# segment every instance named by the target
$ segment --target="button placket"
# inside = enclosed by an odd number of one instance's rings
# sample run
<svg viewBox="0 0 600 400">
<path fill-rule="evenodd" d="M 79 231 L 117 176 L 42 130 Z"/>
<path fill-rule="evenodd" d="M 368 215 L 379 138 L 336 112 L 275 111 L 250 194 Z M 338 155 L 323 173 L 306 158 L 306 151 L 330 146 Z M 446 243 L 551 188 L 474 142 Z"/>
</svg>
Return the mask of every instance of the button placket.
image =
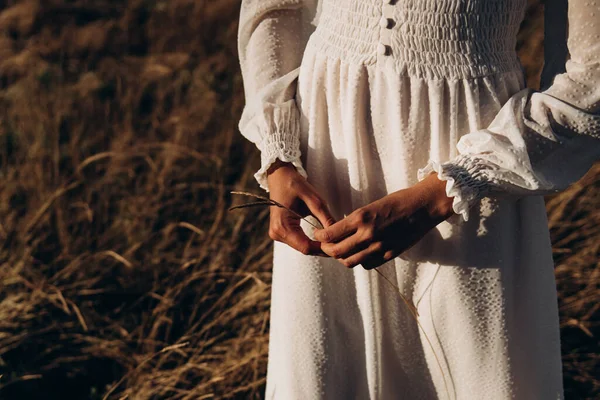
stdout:
<svg viewBox="0 0 600 400">
<path fill-rule="evenodd" d="M 394 9 L 393 6 L 396 0 L 382 0 L 382 13 L 379 23 L 380 30 L 379 41 L 377 50 L 379 54 L 383 56 L 387 56 L 391 55 L 392 51 L 391 43 L 390 38 L 392 28 L 396 25 L 396 21 L 392 18 Z"/>
</svg>

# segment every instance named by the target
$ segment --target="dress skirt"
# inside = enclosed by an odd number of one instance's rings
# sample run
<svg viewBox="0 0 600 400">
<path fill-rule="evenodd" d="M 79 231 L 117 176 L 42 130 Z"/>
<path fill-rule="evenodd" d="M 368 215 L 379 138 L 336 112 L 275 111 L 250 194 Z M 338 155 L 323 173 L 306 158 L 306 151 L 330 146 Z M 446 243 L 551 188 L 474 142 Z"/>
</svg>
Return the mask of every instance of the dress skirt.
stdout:
<svg viewBox="0 0 600 400">
<path fill-rule="evenodd" d="M 552 399 L 563 398 L 557 300 L 552 254 L 543 196 L 508 197 L 484 197 L 471 211 L 467 222 L 456 215 L 438 225 L 410 249 L 377 269 L 397 286 L 398 290 L 375 272 L 358 266 L 350 270 L 333 258 L 304 255 L 283 243 L 274 243 L 271 318 L 266 399 L 346 399 Z M 306 47 L 299 72 L 296 100 L 301 116 L 301 152 L 308 179 L 325 200 L 337 221 L 356 209 L 390 193 L 414 185 L 429 159 L 443 162 L 457 156 L 456 145 L 461 136 L 489 125 L 504 103 L 525 86 L 523 69 L 517 66 L 498 73 L 472 78 L 427 79 L 399 71 L 391 58 L 378 54 L 376 62 L 365 63 L 334 55 L 322 49 L 319 34 L 312 35 Z M 400 296 L 398 289 L 417 306 L 419 325 Z M 312 226 L 302 221 L 303 230 L 311 237 Z"/>
</svg>

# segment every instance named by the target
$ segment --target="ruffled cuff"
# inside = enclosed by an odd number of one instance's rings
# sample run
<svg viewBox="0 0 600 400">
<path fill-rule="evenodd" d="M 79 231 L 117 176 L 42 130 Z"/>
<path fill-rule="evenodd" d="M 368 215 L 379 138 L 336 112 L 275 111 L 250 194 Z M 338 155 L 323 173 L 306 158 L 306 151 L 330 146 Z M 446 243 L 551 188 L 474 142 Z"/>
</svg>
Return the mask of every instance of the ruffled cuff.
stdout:
<svg viewBox="0 0 600 400">
<path fill-rule="evenodd" d="M 301 175 L 307 178 L 307 174 L 301 162 L 299 112 L 294 101 L 291 100 L 281 105 L 269 103 L 266 104 L 262 114 L 262 123 L 260 127 L 262 140 L 257 145 L 261 153 L 261 168 L 253 175 L 261 188 L 269 192 L 267 180 L 267 171 L 272 164 L 278 159 L 284 162 L 289 162 L 293 164 Z"/>
<path fill-rule="evenodd" d="M 453 202 L 452 206 L 455 213 L 461 215 L 464 222 L 468 221 L 471 207 L 489 192 L 490 188 L 486 173 L 487 169 L 484 165 L 483 160 L 465 155 L 459 155 L 454 160 L 442 163 L 430 159 L 425 167 L 418 170 L 417 177 L 419 182 L 432 172 L 437 172 L 438 179 L 446 181 L 446 195 L 453 198 Z"/>
<path fill-rule="evenodd" d="M 265 191 L 269 192 L 267 180 L 267 171 L 272 164 L 278 159 L 285 162 L 289 162 L 293 164 L 301 175 L 307 178 L 307 174 L 300 160 L 299 140 L 298 135 L 292 132 L 273 132 L 266 136 L 260 146 L 261 154 L 261 167 L 254 175 L 256 180 Z"/>
</svg>

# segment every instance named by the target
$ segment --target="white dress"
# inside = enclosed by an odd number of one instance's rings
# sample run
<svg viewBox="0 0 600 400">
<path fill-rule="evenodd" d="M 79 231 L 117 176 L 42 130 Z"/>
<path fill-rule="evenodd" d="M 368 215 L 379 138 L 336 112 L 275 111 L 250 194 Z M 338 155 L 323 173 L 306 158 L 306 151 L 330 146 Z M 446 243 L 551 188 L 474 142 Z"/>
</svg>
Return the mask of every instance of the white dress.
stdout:
<svg viewBox="0 0 600 400">
<path fill-rule="evenodd" d="M 327 202 L 336 220 L 387 194 L 413 185 L 434 170 L 446 184 L 446 193 L 453 198 L 454 215 L 437 226 L 408 251 L 377 268 L 417 305 L 421 331 L 395 289 L 373 270 L 345 268 L 333 258 L 304 255 L 281 242 L 275 242 L 266 399 L 558 399 L 563 397 L 557 301 L 552 256 L 543 195 L 563 190 L 578 179 L 600 158 L 600 0 L 574 0 L 546 2 L 545 65 L 540 92 L 525 87 L 524 72 L 515 52 L 517 34 L 528 1 L 524 0 L 242 0 L 237 44 L 247 100 L 239 125 L 240 133 L 256 144 L 262 155 L 262 166 L 255 176 L 262 188 L 268 191 L 265 171 L 276 158 L 293 163 Z M 302 227 L 310 237 L 311 226 L 302 221 Z"/>
</svg>

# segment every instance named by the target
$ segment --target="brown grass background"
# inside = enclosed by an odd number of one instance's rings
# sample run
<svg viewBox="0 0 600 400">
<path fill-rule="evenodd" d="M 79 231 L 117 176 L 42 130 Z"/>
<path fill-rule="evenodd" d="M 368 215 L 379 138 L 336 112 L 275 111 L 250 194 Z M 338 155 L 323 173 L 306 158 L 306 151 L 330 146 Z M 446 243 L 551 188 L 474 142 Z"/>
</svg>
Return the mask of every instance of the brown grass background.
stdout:
<svg viewBox="0 0 600 400">
<path fill-rule="evenodd" d="M 252 176 L 259 163 L 258 151 L 236 131 L 244 99 L 236 50 L 237 18 L 241 0 L 47 0 L 0 1 L 0 399 L 187 399 L 260 398 L 265 385 L 272 243 L 266 234 L 268 209 L 225 210 L 245 199 L 229 195 L 231 189 L 259 190 Z M 600 397 L 600 380 L 593 370 L 599 367 L 600 269 L 599 166 L 562 194 L 547 198 L 560 301 L 565 386 L 568 399 Z M 518 45 L 531 87 L 537 87 L 542 59 L 542 5 L 532 0 Z"/>
</svg>

